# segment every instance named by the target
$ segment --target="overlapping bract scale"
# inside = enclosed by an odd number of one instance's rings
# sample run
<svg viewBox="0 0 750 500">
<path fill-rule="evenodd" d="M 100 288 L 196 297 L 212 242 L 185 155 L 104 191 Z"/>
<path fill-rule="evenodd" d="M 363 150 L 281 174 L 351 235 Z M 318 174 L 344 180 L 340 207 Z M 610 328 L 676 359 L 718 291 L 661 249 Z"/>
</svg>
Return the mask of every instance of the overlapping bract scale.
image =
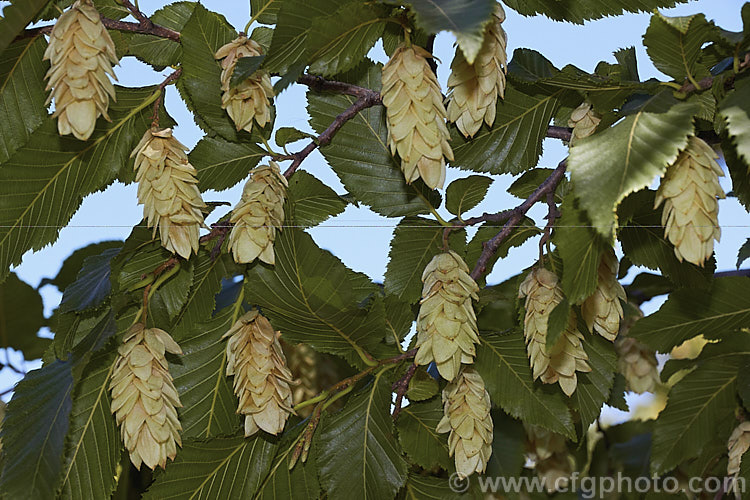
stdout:
<svg viewBox="0 0 750 500">
<path fill-rule="evenodd" d="M 571 113 L 571 117 L 568 121 L 568 126 L 572 128 L 572 136 L 570 142 L 572 144 L 576 141 L 592 135 L 601 121 L 601 117 L 593 110 L 591 104 L 584 101 Z"/>
<path fill-rule="evenodd" d="M 482 377 L 472 368 L 464 366 L 456 379 L 445 387 L 442 393 L 444 408 L 444 415 L 435 430 L 440 433 L 450 432 L 448 439 L 450 455 L 454 457 L 457 473 L 465 478 L 475 472 L 484 473 L 492 452 L 493 424 L 490 413 L 491 402 Z"/>
<path fill-rule="evenodd" d="M 453 161 L 453 153 L 449 143 L 449 133 L 445 122 L 446 112 L 437 78 L 427 62 L 432 55 L 421 47 L 410 45 L 402 45 L 396 49 L 382 71 L 382 101 L 386 108 L 388 132 L 388 141 L 392 154 L 398 154 L 401 160 L 401 168 L 408 184 L 420 178 L 431 188 L 442 188 L 445 180 L 446 167 L 445 160 Z"/>
<path fill-rule="evenodd" d="M 267 165 L 262 165 L 254 169 L 250 178 L 244 187 L 241 199 L 232 212 L 230 222 L 234 224 L 229 239 L 229 245 L 235 261 L 239 263 L 250 263 L 257 258 L 271 265 L 275 264 L 275 255 L 273 247 L 277 230 L 281 230 L 284 219 L 284 203 L 286 199 L 287 179 L 281 174 L 277 164 L 272 161 Z"/>
<path fill-rule="evenodd" d="M 145 328 L 142 323 L 136 323 L 128 331 L 124 338 L 124 342 L 118 349 L 118 355 L 110 383 L 112 400 L 111 409 L 120 428 L 123 443 L 129 452 L 132 463 L 139 469 L 142 463 L 152 469 L 157 466 L 166 467 L 167 459 L 175 459 L 177 447 L 182 445 L 180 435 L 182 428 L 178 418 L 176 408 L 181 406 L 164 353 L 181 354 L 181 349 L 168 333 L 158 328 Z"/>
<path fill-rule="evenodd" d="M 617 336 L 620 326 L 620 321 L 623 316 L 623 310 L 620 300 L 626 300 L 626 294 L 624 289 L 617 279 L 619 264 L 613 248 L 609 248 L 602 255 L 598 270 L 598 281 L 596 291 L 582 303 L 581 309 L 582 315 L 590 331 L 598 333 L 607 340 L 614 341 Z"/>
<path fill-rule="evenodd" d="M 501 5 L 497 2 L 492 18 L 485 29 L 483 42 L 473 64 L 468 63 L 461 49 L 457 46 L 451 66 L 451 71 L 448 81 L 447 113 L 449 121 L 454 122 L 462 134 L 467 137 L 474 137 L 484 121 L 490 127 L 495 121 L 497 99 L 503 97 L 506 84 L 507 60 L 507 36 L 501 24 L 505 19 L 505 13 Z"/>
<path fill-rule="evenodd" d="M 532 463 L 547 492 L 552 492 L 568 483 L 568 479 L 574 470 L 575 462 L 567 446 L 565 437 L 541 427 L 524 424 L 526 432 L 526 445 L 527 457 Z"/>
<path fill-rule="evenodd" d="M 256 310 L 252 310 L 241 316 L 224 336 L 227 340 L 227 376 L 234 376 L 234 392 L 240 398 L 237 413 L 245 416 L 244 432 L 246 436 L 251 436 L 260 429 L 275 435 L 283 431 L 286 421 L 293 411 L 292 391 L 289 385 L 293 383 L 292 375 L 286 365 L 286 360 L 279 341 L 280 332 L 275 331 L 269 321 Z"/>
<path fill-rule="evenodd" d="M 251 133 L 253 122 L 257 122 L 260 127 L 264 127 L 271 119 L 271 109 L 270 100 L 274 94 L 268 70 L 260 69 L 256 71 L 249 77 L 235 86 L 231 87 L 231 81 L 238 59 L 245 57 L 253 57 L 262 55 L 262 47 L 253 40 L 242 35 L 221 47 L 215 54 L 215 58 L 221 60 L 221 71 L 222 106 L 235 124 L 237 130 L 245 130 Z"/>
<path fill-rule="evenodd" d="M 197 253 L 199 248 L 199 230 L 204 220 L 201 209 L 206 208 L 197 185 L 196 170 L 189 162 L 186 154 L 187 148 L 172 136 L 172 129 L 152 129 L 147 131 L 131 155 L 135 157 L 136 180 L 138 184 L 138 202 L 144 205 L 144 215 L 149 227 L 153 227 L 155 235 L 158 228 L 162 244 L 166 249 L 187 259 L 193 251 Z"/>
<path fill-rule="evenodd" d="M 542 267 L 535 267 L 529 273 L 519 288 L 519 297 L 525 297 L 524 335 L 534 379 L 538 378 L 544 383 L 552 384 L 559 383 L 564 393 L 570 397 L 577 387 L 577 371 L 588 372 L 592 370 L 587 362 L 588 357 L 583 348 L 583 336 L 577 328 L 574 314 L 571 312 L 568 324 L 554 345 L 548 350 L 547 343 L 547 331 L 549 316 L 552 311 L 564 298 L 556 274 Z"/>
<path fill-rule="evenodd" d="M 718 156 L 708 144 L 698 137 L 690 136 L 687 147 L 667 170 L 656 193 L 654 209 L 663 203 L 662 223 L 665 227 L 665 236 L 674 246 L 675 254 L 680 261 L 686 260 L 701 267 L 710 258 L 713 252 L 714 240 L 719 241 L 721 234 L 718 222 L 718 198 L 724 198 L 725 194 L 719 183 L 719 177 L 724 175 L 716 160 Z"/>
<path fill-rule="evenodd" d="M 627 389 L 636 393 L 641 394 L 648 392 L 655 392 L 657 386 L 660 382 L 660 376 L 657 368 L 658 364 L 655 352 L 632 337 L 620 337 L 615 345 L 618 356 L 618 369 L 626 379 Z"/>
<path fill-rule="evenodd" d="M 475 344 L 479 342 L 475 311 L 472 304 L 472 299 L 477 299 L 478 286 L 469 274 L 469 269 L 461 257 L 452 250 L 435 256 L 426 267 L 422 275 L 423 287 L 421 304 L 417 321 L 417 353 L 415 359 L 416 365 L 426 365 L 434 361 L 441 376 L 449 381 L 454 379 L 458 374 L 462 364 L 472 364 L 475 354 Z"/>
<path fill-rule="evenodd" d="M 729 438 L 727 446 L 728 450 L 727 476 L 737 479 L 739 476 L 742 457 L 750 447 L 750 422 L 744 420 L 735 428 Z M 733 485 L 735 493 L 741 493 L 738 487 L 741 481 L 735 481 Z M 737 498 L 741 497 L 738 494 Z"/>
<path fill-rule="evenodd" d="M 112 66 L 118 62 L 113 41 L 102 23 L 98 12 L 90 0 L 77 0 L 69 10 L 61 14 L 50 35 L 49 44 L 44 54 L 44 60 L 50 60 L 51 66 L 45 77 L 49 80 L 46 90 L 52 89 L 47 99 L 47 105 L 54 99 L 55 110 L 53 116 L 58 118 L 58 130 L 61 135 L 73 134 L 78 139 L 85 140 L 90 137 L 94 130 L 97 118 L 102 116 L 109 121 L 108 110 L 110 98 L 115 99 L 115 89 L 109 78 L 116 79 Z"/>
</svg>

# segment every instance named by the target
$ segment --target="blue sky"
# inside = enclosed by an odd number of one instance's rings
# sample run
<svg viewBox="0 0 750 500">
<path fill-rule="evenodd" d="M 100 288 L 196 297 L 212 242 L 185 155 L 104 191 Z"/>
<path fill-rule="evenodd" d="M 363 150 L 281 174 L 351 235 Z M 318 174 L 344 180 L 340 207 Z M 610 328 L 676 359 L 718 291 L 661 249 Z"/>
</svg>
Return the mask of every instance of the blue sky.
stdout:
<svg viewBox="0 0 750 500">
<path fill-rule="evenodd" d="M 591 72 L 600 60 L 615 62 L 611 52 L 623 47 L 636 46 L 641 79 L 654 77 L 665 79 L 648 61 L 641 38 L 649 23 L 649 14 L 628 15 L 589 22 L 581 26 L 555 22 L 542 17 L 525 18 L 506 8 L 507 18 L 504 26 L 508 34 L 508 54 L 521 47 L 537 49 L 560 68 L 569 63 Z M 93 242 L 127 237 L 132 226 L 141 220 L 142 208 L 137 205 L 135 185 L 125 186 L 116 183 L 103 192 L 90 195 L 54 244 L 36 253 L 27 252 L 21 265 L 15 269 L 20 278 L 35 286 L 45 277 L 54 277 L 66 256 L 76 249 Z M 317 243 L 335 254 L 348 266 L 381 281 L 386 268 L 390 237 L 397 220 L 379 217 L 367 208 L 350 206 L 343 214 L 310 231 Z M 718 269 L 733 269 L 737 251 L 748 235 L 747 227 L 728 227 L 750 225 L 750 217 L 733 198 L 720 202 L 720 222 L 723 226 L 721 243 L 717 247 Z M 687 15 L 701 12 L 725 29 L 737 31 L 742 29 L 739 13 L 743 0 L 697 0 L 663 12 L 667 15 Z M 277 98 L 277 126 L 291 126 L 310 131 L 305 110 L 304 87 L 295 85 Z M 191 147 L 203 136 L 173 88 L 167 90 L 166 107 L 179 124 L 174 133 L 181 142 Z M 512 251 L 507 258 L 498 263 L 487 282 L 499 282 L 531 264 L 536 256 L 537 238 Z M 169 71 L 158 73 L 132 58 L 126 58 L 116 70 L 121 85 L 138 86 L 160 82 Z M 516 206 L 520 201 L 504 193 L 513 178 L 508 175 L 496 176 L 485 202 L 470 212 L 469 216 Z M 249 19 L 248 1 L 204 0 L 203 4 L 208 8 L 222 13 L 240 31 Z M 438 70 L 438 77 L 444 89 L 453 55 L 454 36 L 443 32 L 436 39 L 435 55 L 442 63 Z M 302 167 L 341 193 L 345 192 L 337 178 L 316 151 L 304 163 Z M 558 141 L 547 139 L 544 144 L 544 154 L 539 165 L 554 167 L 566 154 L 566 148 Z M 241 192 L 241 185 L 219 193 L 209 192 L 203 195 L 207 201 L 223 200 L 235 204 Z M 41 289 L 48 314 L 59 302 L 60 294 L 49 285 Z M 169 2 L 141 0 L 141 8 L 148 14 Z M 446 184 L 471 173 L 450 168 Z M 539 206 L 529 214 L 539 223 L 543 225 L 544 207 Z M 385 55 L 378 44 L 369 55 L 376 60 L 385 62 Z M 661 302 L 655 299 L 647 310 L 652 310 Z M 723 185 L 728 192 L 730 184 L 726 177 Z M 224 213 L 217 211 L 209 222 Z M 450 217 L 442 208 L 441 214 Z"/>
</svg>

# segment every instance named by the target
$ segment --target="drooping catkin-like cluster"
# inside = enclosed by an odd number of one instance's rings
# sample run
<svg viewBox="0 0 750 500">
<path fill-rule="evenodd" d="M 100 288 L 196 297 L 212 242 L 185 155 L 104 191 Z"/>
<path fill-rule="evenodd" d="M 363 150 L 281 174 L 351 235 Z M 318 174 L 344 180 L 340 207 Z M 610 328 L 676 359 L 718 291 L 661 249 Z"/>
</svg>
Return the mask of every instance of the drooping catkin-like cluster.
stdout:
<svg viewBox="0 0 750 500">
<path fill-rule="evenodd" d="M 98 12 L 90 0 L 77 0 L 68 11 L 62 13 L 52 30 L 48 46 L 44 54 L 44 60 L 50 59 L 51 66 L 45 77 L 49 79 L 46 89 L 51 91 L 47 99 L 47 105 L 54 99 L 55 110 L 53 116 L 58 118 L 58 130 L 61 135 L 73 134 L 78 139 L 85 140 L 90 137 L 94 130 L 97 118 L 102 116 L 109 121 L 108 110 L 109 98 L 115 99 L 115 90 L 109 78 L 116 79 L 112 66 L 118 62 L 113 41 L 102 23 Z"/>
<path fill-rule="evenodd" d="M 590 103 L 583 101 L 572 113 L 567 125 L 572 128 L 572 136 L 570 142 L 571 144 L 576 141 L 592 135 L 601 121 L 601 117 L 594 111 Z"/>
<path fill-rule="evenodd" d="M 222 106 L 235 124 L 237 130 L 244 130 L 251 132 L 254 120 L 262 128 L 270 121 L 271 115 L 270 99 L 274 96 L 273 89 L 268 71 L 264 69 L 257 70 L 249 77 L 234 87 L 231 86 L 231 81 L 238 59 L 245 57 L 254 57 L 262 55 L 262 47 L 253 40 L 242 35 L 221 47 L 215 54 L 215 58 L 221 60 L 222 73 L 221 74 Z"/>
<path fill-rule="evenodd" d="M 466 59 L 460 47 L 456 47 L 455 55 L 451 65 L 451 73 L 448 80 L 447 112 L 449 121 L 454 122 L 464 137 L 474 137 L 484 121 L 490 127 L 495 121 L 497 99 L 503 97 L 506 84 L 507 60 L 507 36 L 501 24 L 505 19 L 505 12 L 500 4 L 496 3 L 492 18 L 485 29 L 483 42 L 474 62 L 470 64 Z"/>
<path fill-rule="evenodd" d="M 675 254 L 680 261 L 684 260 L 700 266 L 712 256 L 714 240 L 720 241 L 720 229 L 718 223 L 718 198 L 724 198 L 725 194 L 719 183 L 719 177 L 724 175 L 716 160 L 718 156 L 708 144 L 698 137 L 691 136 L 686 148 L 669 168 L 662 179 L 655 198 L 655 209 L 663 203 L 662 223 L 665 227 L 665 236 L 674 246 Z"/>
<path fill-rule="evenodd" d="M 281 433 L 289 416 L 293 412 L 292 391 L 289 385 L 293 383 L 292 375 L 286 365 L 286 360 L 279 342 L 280 332 L 275 331 L 269 321 L 256 310 L 252 310 L 240 317 L 223 337 L 228 338 L 227 347 L 227 376 L 234 376 L 234 391 L 239 400 L 237 413 L 245 415 L 244 436 L 251 436 L 261 429 L 273 435 Z"/>
<path fill-rule="evenodd" d="M 157 465 L 165 469 L 167 460 L 176 458 L 177 445 L 182 446 L 180 432 L 182 428 L 175 409 L 181 405 L 164 353 L 181 354 L 181 349 L 168 333 L 158 328 L 147 328 L 141 323 L 136 323 L 128 331 L 124 338 L 124 342 L 118 349 L 118 355 L 109 387 L 112 399 L 111 409 L 120 428 L 123 442 L 135 467 L 140 469 L 141 462 L 153 470 Z"/>
<path fill-rule="evenodd" d="M 596 291 L 582 303 L 581 309 L 582 315 L 590 331 L 598 333 L 608 340 L 614 341 L 618 333 L 623 312 L 620 300 L 626 300 L 626 294 L 624 289 L 617 279 L 619 264 L 613 248 L 608 248 L 602 255 L 598 270 L 598 281 Z"/>
<path fill-rule="evenodd" d="M 739 476 L 742 457 L 750 447 L 750 421 L 743 421 L 735 428 L 729 438 L 727 446 L 728 448 L 728 453 L 727 476 L 736 478 Z M 737 489 L 737 482 L 734 483 L 735 489 Z"/>
<path fill-rule="evenodd" d="M 660 382 L 660 376 L 657 368 L 658 364 L 655 352 L 644 345 L 632 337 L 622 337 L 617 340 L 615 345 L 618 356 L 618 368 L 620 372 L 625 377 L 627 384 L 627 389 L 636 393 L 641 394 L 648 392 L 655 392 L 657 386 Z"/>
<path fill-rule="evenodd" d="M 534 379 L 540 378 L 542 382 L 550 384 L 559 383 L 564 393 L 569 396 L 575 391 L 577 384 L 576 371 L 587 372 L 592 371 L 587 362 L 588 357 L 583 348 L 583 336 L 577 328 L 574 314 L 571 315 L 567 326 L 550 350 L 547 346 L 547 331 L 549 315 L 552 311 L 563 299 L 562 291 L 558 284 L 558 278 L 553 272 L 541 267 L 535 267 L 527 276 L 519 288 L 519 298 L 526 297 L 525 305 L 524 334 Z"/>
<path fill-rule="evenodd" d="M 444 406 L 444 414 L 435 431 L 439 433 L 450 432 L 448 439 L 450 455 L 454 457 L 457 473 L 464 478 L 475 472 L 484 473 L 492 452 L 493 424 L 490 413 L 491 401 L 482 378 L 473 368 L 463 367 L 456 379 L 448 384 L 441 393 Z"/>
<path fill-rule="evenodd" d="M 204 220 L 201 209 L 206 207 L 197 185 L 196 170 L 189 162 L 186 154 L 187 148 L 172 136 L 172 128 L 165 129 L 151 129 L 147 131 L 130 156 L 135 158 L 136 182 L 138 182 L 138 202 L 144 205 L 144 215 L 147 219 L 148 226 L 153 228 L 155 234 L 158 228 L 162 245 L 168 250 L 188 259 L 193 251 L 198 252 L 199 246 L 199 230 Z"/>
<path fill-rule="evenodd" d="M 271 265 L 275 264 L 275 256 L 273 246 L 277 229 L 281 230 L 284 218 L 284 203 L 286 198 L 287 180 L 280 172 L 278 165 L 271 160 L 268 165 L 262 165 L 253 169 L 251 177 L 244 187 L 241 199 L 234 209 L 229 221 L 234 224 L 229 239 L 229 245 L 236 262 L 241 263 L 249 263 L 257 258 Z"/>
<path fill-rule="evenodd" d="M 469 268 L 460 256 L 452 251 L 435 255 L 425 269 L 422 276 L 423 286 L 421 304 L 417 321 L 417 353 L 415 359 L 416 365 L 426 365 L 434 361 L 441 376 L 450 381 L 456 377 L 462 364 L 471 364 L 475 355 L 475 344 L 479 342 L 476 318 L 471 299 L 477 299 L 478 286 L 469 273 Z"/>
<path fill-rule="evenodd" d="M 542 481 L 543 485 L 548 492 L 553 492 L 557 488 L 565 485 L 574 468 L 574 460 L 569 451 L 564 436 L 537 426 L 524 424 L 527 438 L 526 442 L 527 456 L 534 464 L 534 468 Z"/>
<path fill-rule="evenodd" d="M 382 101 L 386 108 L 388 132 L 388 141 L 392 154 L 398 153 L 401 160 L 401 168 L 408 184 L 421 177 L 429 188 L 442 188 L 445 178 L 446 170 L 445 159 L 453 161 L 453 153 L 449 143 L 449 133 L 445 123 L 446 113 L 438 81 L 427 60 L 433 56 L 421 47 L 411 45 L 402 45 L 396 49 L 382 71 Z"/>
</svg>

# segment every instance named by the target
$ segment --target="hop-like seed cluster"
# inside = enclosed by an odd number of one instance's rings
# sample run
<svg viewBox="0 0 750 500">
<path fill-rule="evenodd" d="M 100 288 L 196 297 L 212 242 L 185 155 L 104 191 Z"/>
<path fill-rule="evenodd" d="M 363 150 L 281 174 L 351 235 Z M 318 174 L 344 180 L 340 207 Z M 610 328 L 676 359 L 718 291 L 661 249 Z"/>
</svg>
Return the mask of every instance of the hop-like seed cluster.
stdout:
<svg viewBox="0 0 750 500">
<path fill-rule="evenodd" d="M 239 400 L 237 413 L 245 415 L 244 436 L 251 436 L 260 429 L 275 435 L 282 432 L 289 414 L 293 412 L 292 392 L 290 386 L 293 382 L 292 375 L 286 365 L 286 360 L 279 342 L 280 332 L 275 331 L 268 320 L 255 309 L 241 316 L 223 337 L 228 337 L 227 348 L 227 376 L 234 376 L 234 391 Z"/>
<path fill-rule="evenodd" d="M 51 66 L 45 77 L 49 79 L 46 90 L 52 89 L 47 100 L 47 105 L 54 99 L 55 110 L 53 116 L 58 118 L 58 130 L 61 135 L 72 134 L 80 140 L 87 140 L 94 131 L 96 120 L 100 115 L 110 120 L 107 112 L 110 98 L 115 99 L 115 90 L 109 78 L 116 78 L 111 65 L 118 63 L 114 44 L 102 22 L 99 14 L 90 0 L 77 0 L 70 9 L 61 14 L 50 35 L 49 44 L 44 55 L 45 60 L 50 59 Z"/>
<path fill-rule="evenodd" d="M 742 457 L 750 447 L 750 421 L 743 421 L 734 429 L 728 441 L 728 454 L 727 475 L 730 477 L 736 477 L 739 475 Z"/>
<path fill-rule="evenodd" d="M 188 149 L 172 136 L 172 128 L 158 130 L 154 129 L 147 131 L 131 155 L 135 157 L 136 180 L 138 184 L 138 195 L 139 203 L 144 205 L 144 214 L 150 227 L 154 227 L 154 235 L 158 228 L 162 244 L 166 249 L 187 259 L 194 250 L 197 254 L 199 247 L 199 230 L 203 223 L 203 214 L 201 210 L 206 206 L 197 187 L 196 170 L 189 162 L 185 153 Z"/>
<path fill-rule="evenodd" d="M 585 101 L 572 112 L 568 122 L 568 126 L 573 128 L 572 134 L 571 143 L 589 136 L 593 134 L 601 121 L 601 117 L 593 110 L 591 104 Z"/>
<path fill-rule="evenodd" d="M 450 381 L 456 377 L 462 364 L 471 364 L 475 355 L 475 343 L 479 343 L 475 312 L 472 303 L 472 299 L 478 299 L 477 293 L 479 289 L 475 281 L 470 277 L 468 267 L 461 257 L 452 250 L 435 256 L 426 267 L 422 275 L 423 287 L 421 304 L 417 321 L 417 353 L 415 359 L 416 365 L 426 365 L 434 361 L 441 376 Z"/>
<path fill-rule="evenodd" d="M 595 292 L 583 302 L 581 309 L 582 315 L 590 331 L 598 333 L 608 340 L 614 341 L 618 333 L 623 312 L 620 300 L 626 300 L 625 290 L 617 280 L 619 265 L 614 249 L 610 248 L 602 254 L 598 270 L 598 283 Z"/>
<path fill-rule="evenodd" d="M 640 394 L 647 392 L 654 392 L 657 386 L 660 382 L 660 378 L 657 367 L 657 359 L 654 351 L 649 349 L 643 344 L 631 337 L 620 337 L 615 345 L 618 356 L 618 368 L 625 378 L 627 383 L 627 389 Z"/>
<path fill-rule="evenodd" d="M 527 438 L 526 442 L 527 456 L 534 464 L 534 468 L 548 492 L 553 492 L 558 487 L 566 485 L 574 467 L 574 460 L 569 451 L 564 436 L 550 431 L 540 427 L 524 424 Z"/>
<path fill-rule="evenodd" d="M 724 198 L 725 194 L 719 183 L 719 177 L 724 175 L 716 160 L 719 156 L 700 138 L 691 136 L 685 150 L 681 152 L 674 164 L 668 168 L 656 194 L 655 208 L 664 203 L 662 215 L 662 223 L 665 227 L 665 235 L 674 246 L 675 254 L 680 261 L 684 260 L 700 266 L 712 256 L 714 240 L 720 241 L 720 229 L 718 223 L 718 198 Z"/>
<path fill-rule="evenodd" d="M 505 13 L 501 4 L 497 3 L 492 18 L 486 28 L 482 45 L 473 64 L 468 63 L 461 49 L 457 47 L 451 66 L 451 73 L 448 80 L 449 93 L 447 100 L 447 112 L 449 121 L 454 122 L 462 134 L 467 137 L 473 137 L 481 126 L 483 121 L 490 126 L 495 122 L 497 97 L 503 97 L 506 84 L 507 60 L 506 48 L 507 44 L 507 36 L 501 24 L 505 19 Z"/>
<path fill-rule="evenodd" d="M 442 396 L 444 407 L 444 415 L 435 430 L 439 433 L 450 432 L 448 440 L 450 456 L 454 456 L 457 473 L 464 478 L 475 472 L 484 473 L 492 451 L 491 446 L 493 435 L 493 423 L 490 415 L 491 401 L 482 378 L 473 368 L 464 367 L 454 381 L 449 383 L 443 391 Z"/>
<path fill-rule="evenodd" d="M 168 459 L 174 459 L 177 445 L 181 446 L 180 433 L 182 429 L 175 409 L 182 406 L 169 371 L 165 353 L 182 354 L 181 349 L 168 333 L 157 328 L 145 328 L 142 323 L 135 323 L 127 333 L 122 344 L 118 349 L 119 356 L 116 362 L 110 384 L 112 400 L 111 411 L 115 413 L 125 447 L 129 452 L 132 463 L 140 470 L 141 462 L 153 470 L 157 465 L 164 468 Z"/>
<path fill-rule="evenodd" d="M 272 161 L 267 165 L 263 165 L 254 169 L 251 177 L 244 187 L 241 199 L 234 209 L 229 221 L 234 224 L 229 239 L 229 244 L 236 263 L 249 263 L 257 258 L 271 265 L 275 264 L 275 256 L 273 246 L 277 229 L 281 230 L 284 218 L 284 203 L 286 198 L 287 180 L 280 172 L 277 164 Z"/>
<path fill-rule="evenodd" d="M 555 274 L 541 267 L 535 267 L 526 277 L 519 289 L 519 297 L 526 297 L 525 305 L 524 334 L 534 379 L 540 378 L 543 383 L 559 383 L 564 393 L 569 396 L 575 391 L 577 384 L 576 371 L 587 372 L 592 371 L 587 362 L 588 358 L 582 344 L 583 337 L 577 328 L 574 315 L 571 315 L 567 326 L 550 350 L 546 346 L 548 320 L 550 313 L 563 299 L 562 291 L 558 284 L 558 279 Z"/>
<path fill-rule="evenodd" d="M 396 49 L 382 71 L 382 101 L 386 108 L 388 131 L 388 141 L 392 154 L 398 153 L 407 184 L 421 177 L 429 188 L 442 188 L 446 172 L 445 159 L 453 161 L 453 153 L 449 143 L 449 133 L 445 123 L 446 113 L 437 78 L 426 60 L 433 56 L 419 46 L 402 46 Z"/>
<path fill-rule="evenodd" d="M 271 116 L 270 101 L 274 94 L 268 70 L 260 69 L 253 73 L 250 77 L 231 88 L 230 84 L 238 59 L 245 57 L 253 57 L 262 55 L 262 47 L 253 40 L 242 35 L 221 47 L 215 54 L 215 59 L 221 59 L 222 106 L 227 112 L 235 124 L 238 131 L 243 129 L 251 133 L 254 120 L 262 128 L 270 121 Z"/>
</svg>

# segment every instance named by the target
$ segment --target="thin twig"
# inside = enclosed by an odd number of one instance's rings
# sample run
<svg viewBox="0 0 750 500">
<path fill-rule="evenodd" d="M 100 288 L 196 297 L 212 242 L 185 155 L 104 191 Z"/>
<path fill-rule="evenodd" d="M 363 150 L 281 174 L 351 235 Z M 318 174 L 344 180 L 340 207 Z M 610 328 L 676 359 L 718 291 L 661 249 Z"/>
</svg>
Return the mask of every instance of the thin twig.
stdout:
<svg viewBox="0 0 750 500">
<path fill-rule="evenodd" d="M 176 31 L 151 23 L 148 26 L 141 23 L 113 20 L 105 17 L 101 17 L 102 23 L 106 28 L 120 31 L 124 31 L 151 35 L 176 41 L 180 41 L 180 33 Z M 17 37 L 17 39 L 34 37 L 41 34 L 49 34 L 54 26 L 49 25 L 25 30 Z"/>
<path fill-rule="evenodd" d="M 484 273 L 492 257 L 497 251 L 504 240 L 509 236 L 512 231 L 520 222 L 533 205 L 545 197 L 548 192 L 553 192 L 564 177 L 567 164 L 564 159 L 547 179 L 541 183 L 537 189 L 522 203 L 510 211 L 511 214 L 501 231 L 492 238 L 483 244 L 483 250 L 474 268 L 471 273 L 472 278 L 476 280 Z"/>
<path fill-rule="evenodd" d="M 402 377 L 402 378 L 397 381 L 393 384 L 392 389 L 396 394 L 392 416 L 393 420 L 397 419 L 402 408 L 403 398 L 408 389 L 410 382 L 417 370 L 417 365 L 413 362 Z"/>
<path fill-rule="evenodd" d="M 180 77 L 183 69 L 179 68 L 167 76 L 163 82 L 159 84 L 158 88 L 160 92 L 159 96 L 154 103 L 153 113 L 152 118 L 152 127 L 159 128 L 159 114 L 160 108 L 163 104 L 165 96 L 165 87 L 173 83 Z"/>
<path fill-rule="evenodd" d="M 134 5 L 128 0 L 119 0 L 122 4 L 136 19 L 141 25 L 146 26 L 154 26 L 153 22 L 142 12 Z"/>
<path fill-rule="evenodd" d="M 553 228 L 556 220 L 559 216 L 560 212 L 555 201 L 555 194 L 553 189 L 546 192 L 546 200 L 548 207 L 547 222 L 544 229 L 543 234 L 539 242 L 539 247 L 540 261 L 542 258 L 544 247 L 550 240 Z"/>
</svg>

